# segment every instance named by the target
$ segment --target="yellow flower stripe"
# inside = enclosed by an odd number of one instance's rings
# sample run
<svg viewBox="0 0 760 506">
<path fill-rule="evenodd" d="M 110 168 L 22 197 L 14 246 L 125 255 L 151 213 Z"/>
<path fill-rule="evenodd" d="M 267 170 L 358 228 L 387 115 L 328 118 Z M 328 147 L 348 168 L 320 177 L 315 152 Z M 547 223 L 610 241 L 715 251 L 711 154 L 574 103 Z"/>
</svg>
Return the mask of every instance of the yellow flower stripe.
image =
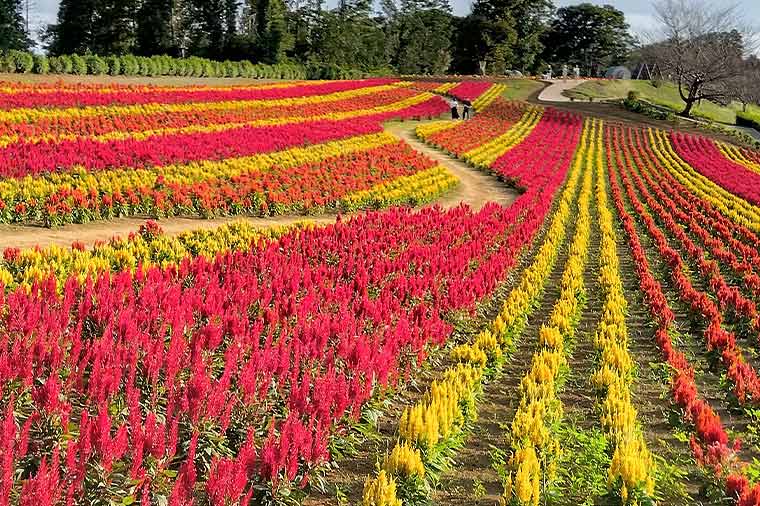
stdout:
<svg viewBox="0 0 760 506">
<path fill-rule="evenodd" d="M 745 226 L 754 232 L 760 233 L 760 209 L 727 191 L 698 172 L 679 157 L 673 149 L 666 132 L 649 128 L 648 132 L 653 152 L 658 156 L 668 171 L 682 184 L 697 196 L 712 204 L 728 217 L 738 223 Z"/>
<path fill-rule="evenodd" d="M 475 166 L 481 168 L 488 168 L 502 155 L 507 151 L 524 140 L 538 123 L 543 114 L 543 109 L 535 107 L 529 107 L 518 122 L 513 125 L 507 132 L 469 151 L 463 155 L 463 158 Z"/>
<path fill-rule="evenodd" d="M 760 174 L 760 164 L 757 163 L 749 159 L 742 153 L 741 149 L 736 146 L 731 145 L 727 143 L 716 141 L 716 145 L 723 155 L 730 160 L 743 166 L 749 170 Z"/>
<path fill-rule="evenodd" d="M 369 189 L 352 193 L 340 199 L 339 204 L 344 211 L 352 211 L 357 209 L 374 208 L 378 209 L 396 205 L 406 204 L 414 206 L 430 202 L 457 185 L 460 181 L 443 166 L 437 166 L 430 169 L 422 171 L 410 176 L 403 176 L 386 183 L 379 184 Z"/>
<path fill-rule="evenodd" d="M 106 272 L 133 271 L 139 266 L 146 268 L 157 266 L 163 268 L 180 263 L 184 258 L 202 256 L 213 258 L 219 253 L 236 250 L 240 251 L 249 249 L 252 244 L 275 239 L 292 230 L 312 227 L 307 221 L 295 225 L 266 228 L 257 228 L 244 222 L 236 222 L 208 230 L 202 229 L 185 232 L 175 236 L 147 233 L 133 235 L 128 238 L 116 238 L 104 244 L 97 244 L 90 250 L 52 246 L 42 249 L 37 248 L 22 250 L 10 260 L 0 260 L 0 283 L 8 289 L 22 286 L 29 288 L 35 281 L 54 276 L 61 283 L 73 275 L 82 283 L 88 276 L 93 276 Z"/>
<path fill-rule="evenodd" d="M 80 93 L 84 91 L 91 93 L 107 94 L 125 92 L 147 92 L 162 91 L 188 93 L 211 90 L 216 91 L 231 91 L 243 89 L 250 90 L 257 90 L 287 88 L 318 85 L 330 82 L 322 79 L 312 81 L 289 81 L 285 83 L 275 83 L 248 85 L 244 84 L 228 86 L 205 86 L 201 85 L 189 86 L 150 85 L 92 86 L 79 86 L 75 87 L 61 86 L 0 86 L 0 93 L 11 95 L 15 94 L 70 93 Z"/>
<path fill-rule="evenodd" d="M 68 172 L 50 173 L 37 177 L 28 176 L 22 179 L 10 179 L 0 180 L 0 199 L 6 202 L 12 202 L 18 199 L 44 199 L 62 188 L 84 191 L 93 190 L 107 194 L 142 187 L 152 188 L 156 185 L 158 177 L 162 176 L 167 183 L 188 184 L 233 177 L 263 170 L 276 165 L 285 168 L 294 167 L 299 165 L 353 152 L 360 151 L 398 142 L 394 136 L 383 132 L 303 147 L 297 147 L 282 151 L 216 161 L 203 161 L 145 169 L 117 169 L 98 171 L 89 171 L 80 167 Z"/>
<path fill-rule="evenodd" d="M 384 105 L 371 108 L 307 116 L 296 116 L 277 118 L 260 119 L 249 121 L 204 125 L 194 125 L 176 128 L 163 128 L 136 132 L 124 131 L 115 131 L 104 134 L 86 137 L 89 139 L 102 142 L 128 140 L 142 141 L 157 136 L 179 134 L 184 135 L 200 133 L 216 133 L 238 128 L 272 126 L 324 120 L 341 120 L 355 118 L 399 110 L 424 102 L 434 95 L 427 93 L 422 93 L 403 100 Z M 40 142 L 58 142 L 77 139 L 82 136 L 75 133 L 57 134 L 24 138 L 25 141 Z M 20 136 L 7 136 L 0 139 L 0 148 L 19 140 Z"/>
<path fill-rule="evenodd" d="M 437 87 L 434 91 L 435 93 L 444 94 L 459 84 L 458 82 L 447 82 L 449 83 L 444 83 Z"/>
<path fill-rule="evenodd" d="M 440 120 L 422 124 L 416 127 L 415 132 L 417 137 L 425 139 L 434 134 L 454 127 L 463 123 L 451 120 Z"/>
<path fill-rule="evenodd" d="M 594 344 L 599 352 L 599 366 L 592 376 L 592 383 L 604 393 L 601 408 L 601 419 L 613 452 L 611 464 L 608 470 L 608 484 L 611 489 L 616 489 L 625 504 L 637 504 L 641 494 L 651 498 L 654 491 L 653 460 L 645 442 L 631 398 L 631 392 L 633 361 L 628 350 L 628 336 L 625 317 L 627 305 L 620 275 L 613 215 L 609 208 L 606 183 L 603 170 L 603 146 L 601 133 L 595 137 L 596 153 L 594 168 L 598 175 L 596 189 L 600 231 L 600 270 L 599 279 L 604 299 L 602 318 L 596 330 Z"/>
<path fill-rule="evenodd" d="M 141 114 L 186 112 L 195 110 L 201 106 L 197 103 L 163 104 L 150 104 L 76 107 L 52 109 L 34 108 L 23 108 L 0 111 L 0 122 L 27 123 L 32 123 L 41 119 L 49 119 L 69 117 L 89 117 L 103 115 L 110 117 L 129 114 Z M 239 101 L 235 100 L 203 103 L 202 107 L 206 110 L 214 111 L 243 109 L 253 107 L 265 107 L 269 108 L 331 102 L 349 99 L 410 86 L 412 83 L 398 83 L 393 84 L 373 86 L 321 95 L 296 97 L 280 99 L 268 99 Z"/>
<path fill-rule="evenodd" d="M 506 85 L 500 84 L 494 84 L 483 94 L 479 97 L 473 101 L 473 107 L 476 111 L 480 111 L 484 109 L 500 96 L 503 94 L 506 89 Z"/>
<path fill-rule="evenodd" d="M 583 182 L 578 198 L 578 210 L 575 233 L 569 248 L 569 255 L 562 277 L 560 294 L 547 323 L 542 326 L 539 333 L 539 349 L 534 353 L 530 368 L 521 381 L 521 399 L 511 427 L 509 441 L 512 451 L 504 492 L 505 501 L 522 505 L 538 506 L 542 499 L 542 489 L 547 489 L 556 478 L 557 463 L 560 452 L 560 442 L 553 433 L 553 428 L 561 420 L 563 411 L 562 403 L 557 394 L 558 388 L 557 381 L 561 370 L 567 366 L 565 342 L 573 338 L 585 292 L 583 276 L 587 262 L 591 227 L 590 208 L 594 173 L 587 166 L 594 153 L 582 145 L 575 159 L 584 166 Z M 597 126 L 591 122 L 592 138 L 597 134 Z"/>
<path fill-rule="evenodd" d="M 546 269 L 547 262 L 554 263 L 561 244 L 580 176 L 580 164 L 574 162 L 558 208 L 553 218 L 544 243 L 533 265 L 526 270 L 519 287 L 513 290 L 496 319 L 489 328 L 479 333 L 472 342 L 456 346 L 451 353 L 451 358 L 458 363 L 444 372 L 440 381 L 434 382 L 421 401 L 403 411 L 399 425 L 400 440 L 386 458 L 382 469 L 376 478 L 367 477 L 362 506 L 375 506 L 378 489 L 389 490 L 388 482 L 392 479 L 393 499 L 396 499 L 396 481 L 390 475 L 403 479 L 413 476 L 427 476 L 426 466 L 435 445 L 458 433 L 466 421 L 476 419 L 475 401 L 488 367 L 497 364 L 503 355 L 503 348 L 509 348 L 517 335 L 515 311 L 520 308 L 526 313 L 531 303 L 521 304 L 530 295 L 524 295 L 537 285 L 537 273 L 544 272 L 542 286 L 551 270 L 551 265 Z M 582 139 L 587 135 L 584 128 Z"/>
</svg>

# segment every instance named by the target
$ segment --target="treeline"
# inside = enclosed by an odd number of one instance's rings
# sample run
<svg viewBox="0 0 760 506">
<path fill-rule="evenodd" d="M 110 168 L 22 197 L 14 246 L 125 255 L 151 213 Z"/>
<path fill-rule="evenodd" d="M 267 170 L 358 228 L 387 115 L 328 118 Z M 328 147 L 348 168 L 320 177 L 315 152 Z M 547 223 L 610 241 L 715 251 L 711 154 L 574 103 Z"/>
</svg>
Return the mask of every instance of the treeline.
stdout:
<svg viewBox="0 0 760 506">
<path fill-rule="evenodd" d="M 543 72 L 550 65 L 580 65 L 585 75 L 597 75 L 604 67 L 624 61 L 633 43 L 623 13 L 612 7 L 583 4 L 556 9 L 551 0 L 476 0 L 468 17 L 453 16 L 449 0 L 380 0 L 378 5 L 369 0 L 340 0 L 336 7 L 327 9 L 323 0 L 61 0 L 56 24 L 49 25 L 41 37 L 50 56 L 77 54 L 196 57 L 217 61 L 248 61 L 268 65 L 292 65 L 315 77 L 343 77 L 347 74 L 411 74 L 478 73 L 503 74 L 509 70 L 531 73 Z M 8 34 L 0 33 L 0 49 L 26 49 L 31 44 L 21 25 L 20 0 L 4 0 L 0 2 L 0 25 Z"/>
</svg>

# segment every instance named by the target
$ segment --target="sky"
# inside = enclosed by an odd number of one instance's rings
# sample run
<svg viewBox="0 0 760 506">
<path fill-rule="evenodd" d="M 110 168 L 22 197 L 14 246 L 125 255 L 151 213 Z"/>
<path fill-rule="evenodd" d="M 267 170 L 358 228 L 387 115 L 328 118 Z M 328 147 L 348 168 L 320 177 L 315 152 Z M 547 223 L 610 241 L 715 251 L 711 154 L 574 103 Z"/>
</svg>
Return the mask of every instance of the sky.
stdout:
<svg viewBox="0 0 760 506">
<path fill-rule="evenodd" d="M 651 0 L 586 0 L 592 3 L 601 5 L 608 4 L 614 6 L 624 12 L 633 32 L 637 34 L 645 33 L 651 30 L 655 25 Z M 31 17 L 32 24 L 38 27 L 43 27 L 55 21 L 58 7 L 59 0 L 30 0 L 34 6 L 34 12 Z M 730 0 L 714 0 L 714 5 L 725 5 L 740 4 L 742 12 L 746 14 L 748 20 L 753 24 L 760 26 L 760 0 L 741 0 L 737 2 Z M 455 14 L 462 15 L 469 13 L 472 0 L 451 0 Z M 569 5 L 581 3 L 581 0 L 554 0 L 555 5 L 559 7 Z"/>
</svg>

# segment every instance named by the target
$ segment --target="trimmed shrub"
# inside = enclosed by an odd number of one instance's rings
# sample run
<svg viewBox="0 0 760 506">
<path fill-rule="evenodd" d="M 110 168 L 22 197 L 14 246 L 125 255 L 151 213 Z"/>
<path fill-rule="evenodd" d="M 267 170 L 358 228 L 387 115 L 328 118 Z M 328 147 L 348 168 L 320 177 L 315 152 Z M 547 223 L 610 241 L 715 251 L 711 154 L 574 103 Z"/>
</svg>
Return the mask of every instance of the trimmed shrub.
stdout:
<svg viewBox="0 0 760 506">
<path fill-rule="evenodd" d="M 87 68 L 88 73 L 92 75 L 103 75 L 108 73 L 109 69 L 108 63 L 102 58 L 98 56 L 94 55 L 90 55 L 85 57 Z"/>
<path fill-rule="evenodd" d="M 112 76 L 117 76 L 121 74 L 121 59 L 116 56 L 110 56 L 105 59 L 105 62 L 108 68 L 108 74 Z"/>
<path fill-rule="evenodd" d="M 140 68 L 140 64 L 137 58 L 131 55 L 120 57 L 121 71 L 123 75 L 128 76 L 135 76 L 139 74 Z"/>
<path fill-rule="evenodd" d="M 34 65 L 34 60 L 31 53 L 15 50 L 11 50 L 7 53 L 9 72 L 28 73 L 32 72 Z"/>
<path fill-rule="evenodd" d="M 40 75 L 48 74 L 50 70 L 50 65 L 48 57 L 41 55 L 34 55 L 34 65 L 33 72 L 36 74 L 42 74 Z"/>
<path fill-rule="evenodd" d="M 71 55 L 71 70 L 70 72 L 76 75 L 87 75 L 87 63 L 84 58 L 78 55 Z"/>
</svg>

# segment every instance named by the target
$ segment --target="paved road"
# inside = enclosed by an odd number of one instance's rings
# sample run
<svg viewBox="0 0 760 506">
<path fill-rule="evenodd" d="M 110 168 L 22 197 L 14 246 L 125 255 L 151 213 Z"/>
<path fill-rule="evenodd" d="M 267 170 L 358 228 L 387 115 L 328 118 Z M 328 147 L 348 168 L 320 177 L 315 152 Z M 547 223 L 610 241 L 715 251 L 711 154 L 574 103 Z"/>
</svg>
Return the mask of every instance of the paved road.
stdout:
<svg viewBox="0 0 760 506">
<path fill-rule="evenodd" d="M 539 93 L 538 100 L 541 102 L 570 102 L 569 98 L 563 95 L 564 91 L 574 88 L 584 82 L 584 80 L 577 80 L 573 79 L 545 81 L 551 83 Z"/>
</svg>

